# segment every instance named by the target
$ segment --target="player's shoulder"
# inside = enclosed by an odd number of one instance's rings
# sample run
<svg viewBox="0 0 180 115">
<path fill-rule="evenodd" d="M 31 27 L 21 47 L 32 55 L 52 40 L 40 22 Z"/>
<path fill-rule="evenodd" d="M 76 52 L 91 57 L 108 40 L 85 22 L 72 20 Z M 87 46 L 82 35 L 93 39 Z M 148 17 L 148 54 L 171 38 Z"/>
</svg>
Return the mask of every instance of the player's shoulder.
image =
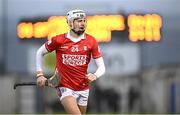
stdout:
<svg viewBox="0 0 180 115">
<path fill-rule="evenodd" d="M 92 36 L 92 35 L 85 33 L 87 39 L 91 41 L 96 41 L 95 37 Z"/>
<path fill-rule="evenodd" d="M 52 41 L 53 40 L 57 42 L 61 42 L 64 41 L 65 37 L 65 33 L 63 34 L 59 34 L 52 37 Z"/>
</svg>

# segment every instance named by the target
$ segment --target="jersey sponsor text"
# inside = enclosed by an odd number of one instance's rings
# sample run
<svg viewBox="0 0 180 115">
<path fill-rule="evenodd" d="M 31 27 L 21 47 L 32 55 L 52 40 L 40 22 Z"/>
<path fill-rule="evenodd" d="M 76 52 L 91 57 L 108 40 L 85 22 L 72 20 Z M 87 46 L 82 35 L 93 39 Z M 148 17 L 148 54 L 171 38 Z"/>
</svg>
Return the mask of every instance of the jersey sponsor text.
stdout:
<svg viewBox="0 0 180 115">
<path fill-rule="evenodd" d="M 63 64 L 73 66 L 79 66 L 87 64 L 86 63 L 86 57 L 88 56 L 84 55 L 76 55 L 62 54 Z"/>
</svg>

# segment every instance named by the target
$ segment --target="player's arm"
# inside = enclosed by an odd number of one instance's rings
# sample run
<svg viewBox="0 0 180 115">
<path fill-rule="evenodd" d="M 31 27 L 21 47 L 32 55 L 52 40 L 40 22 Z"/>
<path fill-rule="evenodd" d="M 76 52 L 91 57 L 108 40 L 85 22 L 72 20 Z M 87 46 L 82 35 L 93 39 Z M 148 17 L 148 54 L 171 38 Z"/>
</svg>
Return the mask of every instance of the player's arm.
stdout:
<svg viewBox="0 0 180 115">
<path fill-rule="evenodd" d="M 97 41 L 94 39 L 93 38 L 92 48 L 91 52 L 92 50 L 92 56 L 95 60 L 96 66 L 97 64 L 97 69 L 95 73 L 89 73 L 87 76 L 87 77 L 90 83 L 91 82 L 95 80 L 101 76 L 105 73 L 105 67 L 102 55 L 101 54 L 100 48 Z"/>
<path fill-rule="evenodd" d="M 48 53 L 47 49 L 46 48 L 44 43 L 37 51 L 36 54 L 36 76 L 38 85 L 42 87 L 43 86 L 45 85 L 45 81 L 48 79 L 45 77 L 44 76 L 42 67 L 43 63 L 43 59 L 44 55 Z"/>
<path fill-rule="evenodd" d="M 43 59 L 44 55 L 48 53 L 48 52 L 52 52 L 52 51 L 56 50 L 59 45 L 59 43 L 57 41 L 56 36 L 54 37 L 50 40 L 48 41 L 44 44 L 37 50 L 36 57 L 36 64 L 37 78 L 37 84 L 38 82 L 39 86 L 43 86 L 45 85 L 45 81 L 48 79 L 44 77 L 43 72 L 42 66 L 43 64 Z"/>
<path fill-rule="evenodd" d="M 100 58 L 95 59 L 95 62 L 97 66 L 97 69 L 95 73 L 89 73 L 87 76 L 88 79 L 90 83 L 91 82 L 97 79 L 102 76 L 105 72 L 105 65 L 103 59 L 103 57 L 98 57 Z"/>
<path fill-rule="evenodd" d="M 93 74 L 96 75 L 97 78 L 101 77 L 105 72 L 105 63 L 104 65 L 103 57 L 101 57 L 96 59 L 95 58 L 95 62 L 97 66 L 97 69 L 95 73 Z"/>
</svg>

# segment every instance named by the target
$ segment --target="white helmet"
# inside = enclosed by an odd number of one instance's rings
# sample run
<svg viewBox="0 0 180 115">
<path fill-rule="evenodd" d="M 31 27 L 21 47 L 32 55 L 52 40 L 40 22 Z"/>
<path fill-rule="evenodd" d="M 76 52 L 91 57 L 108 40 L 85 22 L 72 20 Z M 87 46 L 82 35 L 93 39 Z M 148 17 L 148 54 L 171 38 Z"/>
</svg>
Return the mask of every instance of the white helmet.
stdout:
<svg viewBox="0 0 180 115">
<path fill-rule="evenodd" d="M 86 16 L 85 12 L 82 10 L 72 10 L 67 13 L 67 18 L 66 16 L 68 23 L 70 23 L 68 22 L 75 20 L 73 19 L 81 18 L 85 18 Z"/>
</svg>

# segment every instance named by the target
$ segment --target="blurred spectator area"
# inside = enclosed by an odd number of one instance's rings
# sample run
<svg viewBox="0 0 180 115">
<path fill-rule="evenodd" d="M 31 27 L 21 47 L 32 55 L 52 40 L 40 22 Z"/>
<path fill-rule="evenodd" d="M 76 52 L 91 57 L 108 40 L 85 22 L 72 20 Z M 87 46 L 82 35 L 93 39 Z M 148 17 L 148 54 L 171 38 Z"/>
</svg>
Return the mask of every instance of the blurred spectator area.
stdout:
<svg viewBox="0 0 180 115">
<path fill-rule="evenodd" d="M 170 65 L 164 65 L 162 66 L 154 67 L 143 70 L 137 74 L 133 75 L 125 76 L 104 76 L 100 79 L 94 83 L 92 85 L 90 93 L 90 97 L 88 107 L 88 113 L 180 113 L 180 108 L 179 110 L 180 102 L 180 66 Z M 1 89 L 0 98 L 0 112 L 3 113 L 64 113 L 64 110 L 60 103 L 58 98 L 56 94 L 56 90 L 51 88 L 47 88 L 41 89 L 40 88 L 31 86 L 19 87 L 15 90 L 13 90 L 13 84 L 16 82 L 29 81 L 36 80 L 30 77 L 22 77 L 14 75 L 8 75 L 4 77 L 0 77 L 0 91 Z"/>
</svg>

